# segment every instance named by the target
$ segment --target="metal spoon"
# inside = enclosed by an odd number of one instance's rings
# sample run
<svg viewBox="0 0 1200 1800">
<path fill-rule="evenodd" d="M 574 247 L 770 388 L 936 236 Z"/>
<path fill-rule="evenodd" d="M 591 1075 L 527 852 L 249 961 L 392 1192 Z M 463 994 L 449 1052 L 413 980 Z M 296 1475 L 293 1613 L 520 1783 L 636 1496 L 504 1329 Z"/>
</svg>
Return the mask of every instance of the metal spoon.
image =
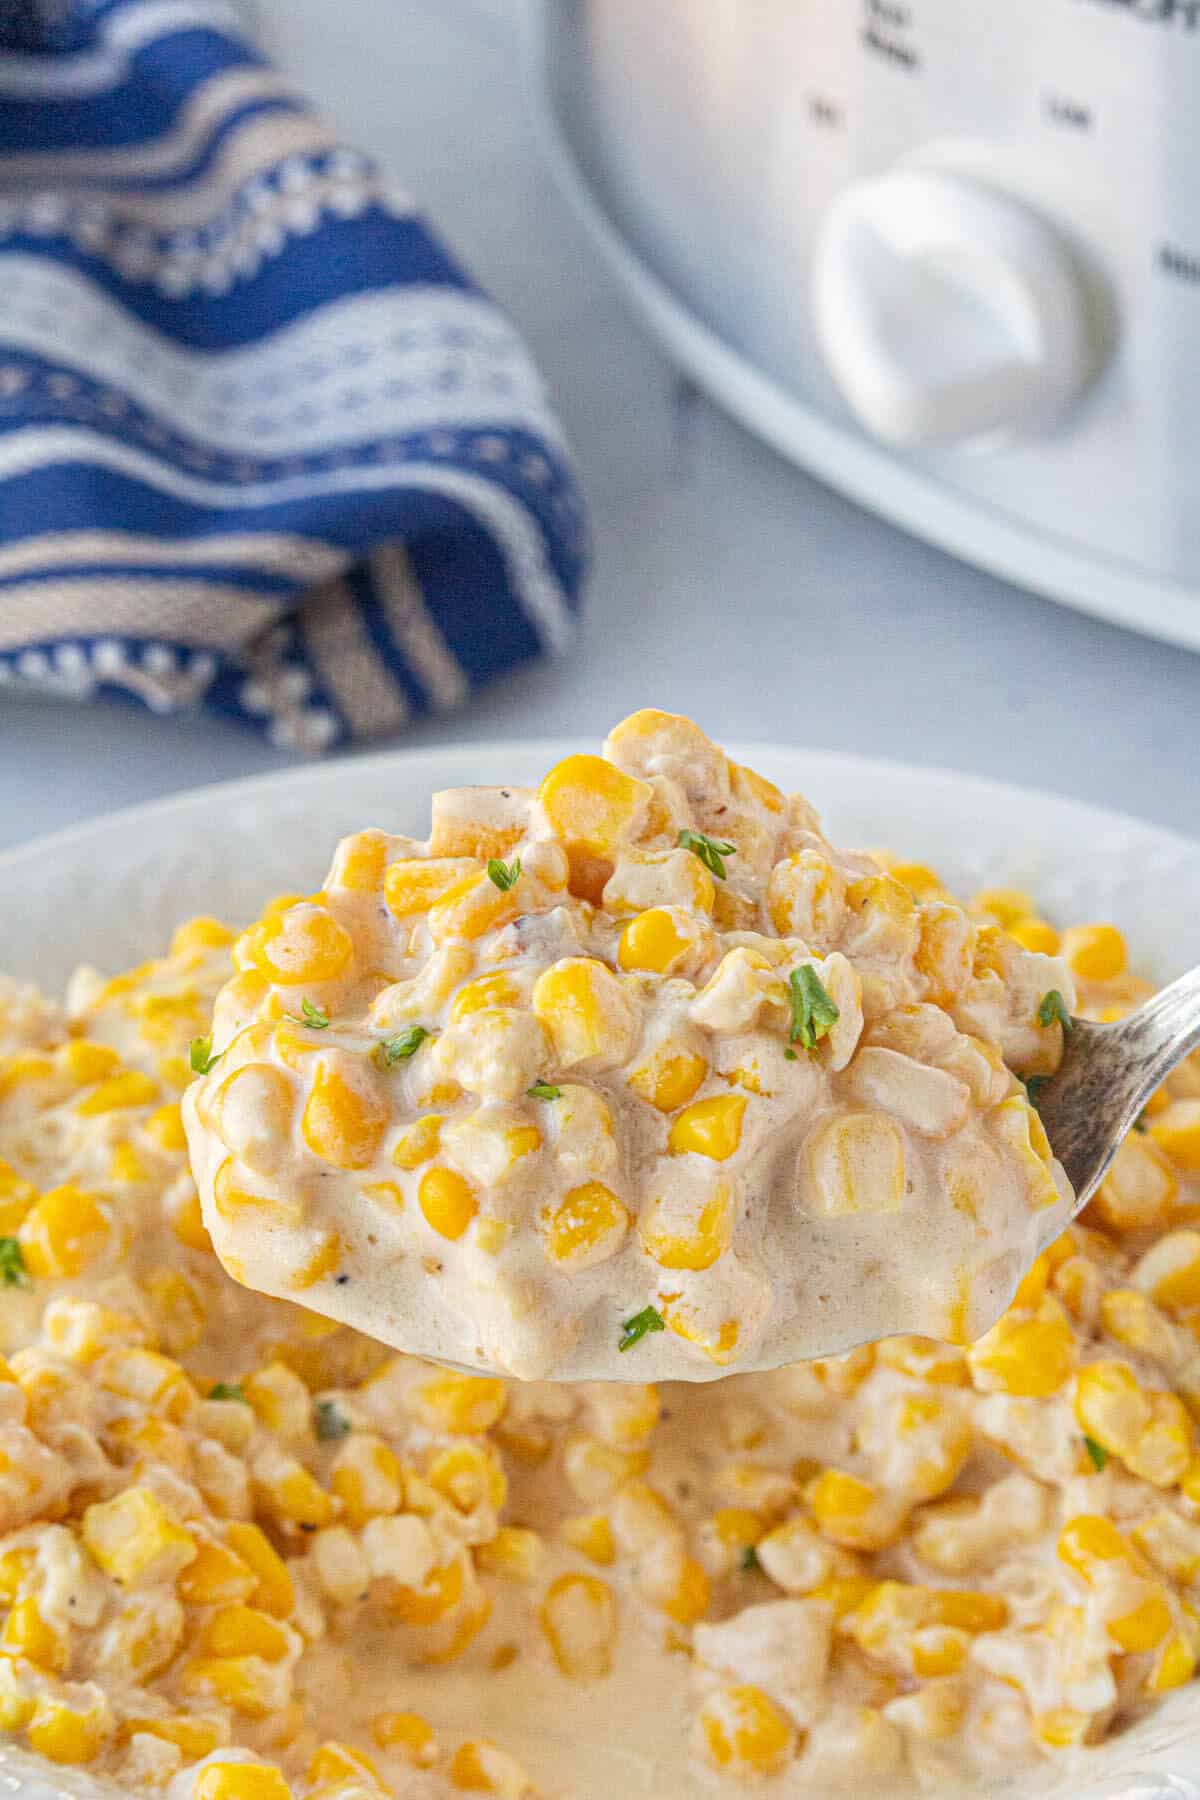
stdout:
<svg viewBox="0 0 1200 1800">
<path fill-rule="evenodd" d="M 1200 971 L 1199 967 L 1179 978 L 1122 1020 L 1104 1025 L 1073 1018 L 1065 1034 L 1064 1057 L 1056 1074 L 1037 1087 L 1033 1099 L 1054 1152 L 1064 1168 L 1075 1193 L 1074 1217 L 1087 1203 L 1112 1163 L 1120 1144 L 1161 1082 L 1200 1042 Z"/>
</svg>

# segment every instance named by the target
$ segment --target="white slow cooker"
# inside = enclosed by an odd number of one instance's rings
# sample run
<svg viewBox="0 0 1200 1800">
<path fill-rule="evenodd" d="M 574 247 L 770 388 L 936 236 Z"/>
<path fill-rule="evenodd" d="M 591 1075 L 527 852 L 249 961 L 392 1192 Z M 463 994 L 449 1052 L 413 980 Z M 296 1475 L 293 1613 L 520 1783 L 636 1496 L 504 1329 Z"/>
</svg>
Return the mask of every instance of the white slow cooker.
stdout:
<svg viewBox="0 0 1200 1800">
<path fill-rule="evenodd" d="M 601 245 L 680 363 L 744 420 L 804 466 L 920 535 L 1030 587 L 1126 624 L 1200 647 L 1200 0 L 537 0 L 535 88 L 553 162 Z"/>
</svg>

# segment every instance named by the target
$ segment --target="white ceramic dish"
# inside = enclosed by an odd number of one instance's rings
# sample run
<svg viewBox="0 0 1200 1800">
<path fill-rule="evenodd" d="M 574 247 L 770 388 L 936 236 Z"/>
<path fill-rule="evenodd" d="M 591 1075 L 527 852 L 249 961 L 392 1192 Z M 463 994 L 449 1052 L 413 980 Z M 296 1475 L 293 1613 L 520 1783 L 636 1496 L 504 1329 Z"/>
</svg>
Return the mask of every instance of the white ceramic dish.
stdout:
<svg viewBox="0 0 1200 1800">
<path fill-rule="evenodd" d="M 274 892 L 320 884 L 336 837 L 368 823 L 420 834 L 426 827 L 430 792 L 466 782 L 532 782 L 573 744 L 528 741 L 374 756 L 200 790 L 103 819 L 0 855 L 0 967 L 56 991 L 80 959 L 113 971 L 155 951 L 181 917 L 202 911 L 246 919 Z M 1166 979 L 1200 959 L 1200 843 L 1064 799 L 947 773 L 807 750 L 741 746 L 734 751 L 785 787 L 806 792 L 819 807 L 836 842 L 894 848 L 932 863 L 960 890 L 999 880 L 1033 888 L 1052 918 L 1111 918 L 1126 931 L 1145 973 Z M 1005 1792 L 1086 1800 L 1200 1800 L 1200 1687 L 1195 1684 L 1066 1779 L 1024 1782 Z M 100 1787 L 82 1772 L 55 1770 L 13 1749 L 0 1747 L 0 1789 L 23 1800 L 85 1800 Z M 623 1771 L 615 1759 L 602 1784 L 570 1790 L 577 1800 L 603 1800 Z M 656 1800 L 686 1800 L 677 1780 L 664 1770 Z M 582 1725 L 592 1716 L 583 1705 L 575 1715 Z"/>
</svg>

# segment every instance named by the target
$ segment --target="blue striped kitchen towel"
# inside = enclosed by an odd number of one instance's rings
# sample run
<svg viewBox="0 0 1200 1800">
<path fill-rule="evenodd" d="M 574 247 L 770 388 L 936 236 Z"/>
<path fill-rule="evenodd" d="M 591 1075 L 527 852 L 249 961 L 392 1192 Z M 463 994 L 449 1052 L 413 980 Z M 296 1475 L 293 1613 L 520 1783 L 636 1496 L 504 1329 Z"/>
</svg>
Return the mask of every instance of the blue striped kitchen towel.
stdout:
<svg viewBox="0 0 1200 1800">
<path fill-rule="evenodd" d="M 311 751 L 400 728 L 412 715 L 457 704 L 479 683 L 570 639 L 585 559 L 585 526 L 570 462 L 529 353 L 508 321 L 457 266 L 403 193 L 366 157 L 344 146 L 329 123 L 252 47 L 239 12 L 223 0 L 0 0 L 0 682 L 79 697 L 118 693 L 162 713 L 198 705 L 254 723 L 277 744 Z"/>
</svg>

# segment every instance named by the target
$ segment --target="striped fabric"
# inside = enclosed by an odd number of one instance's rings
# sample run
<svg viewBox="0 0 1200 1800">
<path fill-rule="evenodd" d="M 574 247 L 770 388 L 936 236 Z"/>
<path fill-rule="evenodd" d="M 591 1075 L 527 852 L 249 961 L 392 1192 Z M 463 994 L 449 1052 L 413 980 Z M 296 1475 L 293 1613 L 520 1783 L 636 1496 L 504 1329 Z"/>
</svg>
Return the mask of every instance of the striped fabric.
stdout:
<svg viewBox="0 0 1200 1800">
<path fill-rule="evenodd" d="M 486 679 L 570 640 L 585 557 L 585 529 L 573 474 L 536 370 L 513 327 L 455 264 L 405 196 L 258 56 L 225 0 L 0 0 L 0 681 L 82 698 L 115 693 L 164 713 L 197 705 L 253 723 L 276 744 L 311 751 L 400 728 L 415 714 L 455 706 Z"/>
</svg>

